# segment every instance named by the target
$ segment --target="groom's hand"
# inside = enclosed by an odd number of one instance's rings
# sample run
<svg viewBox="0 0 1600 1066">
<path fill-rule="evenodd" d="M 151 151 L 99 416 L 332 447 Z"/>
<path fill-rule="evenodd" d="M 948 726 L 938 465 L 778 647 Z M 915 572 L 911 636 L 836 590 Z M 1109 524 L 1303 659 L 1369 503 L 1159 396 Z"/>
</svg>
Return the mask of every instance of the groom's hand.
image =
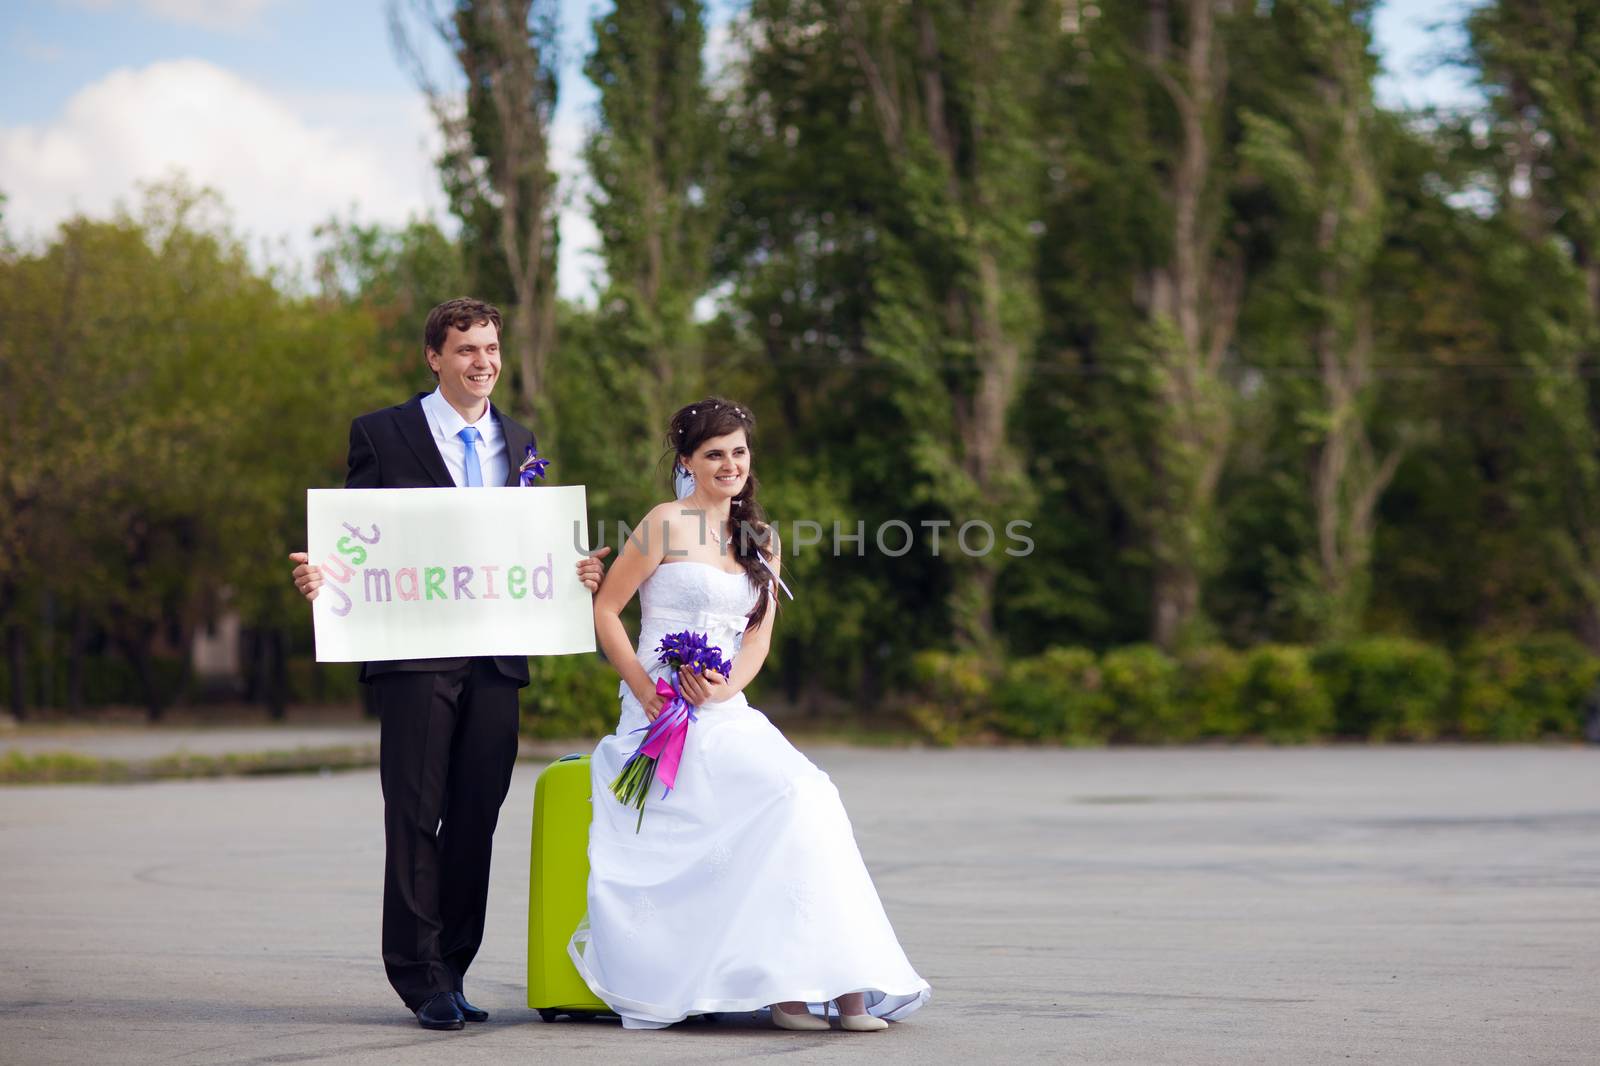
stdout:
<svg viewBox="0 0 1600 1066">
<path fill-rule="evenodd" d="M 322 581 L 320 568 L 309 563 L 307 552 L 293 552 L 287 557 L 298 564 L 291 573 L 297 589 L 309 601 L 314 601 Z"/>
<path fill-rule="evenodd" d="M 600 560 L 612 552 L 613 548 L 606 546 L 578 560 L 577 569 L 579 578 L 592 594 L 597 591 L 603 577 L 604 568 Z"/>
</svg>

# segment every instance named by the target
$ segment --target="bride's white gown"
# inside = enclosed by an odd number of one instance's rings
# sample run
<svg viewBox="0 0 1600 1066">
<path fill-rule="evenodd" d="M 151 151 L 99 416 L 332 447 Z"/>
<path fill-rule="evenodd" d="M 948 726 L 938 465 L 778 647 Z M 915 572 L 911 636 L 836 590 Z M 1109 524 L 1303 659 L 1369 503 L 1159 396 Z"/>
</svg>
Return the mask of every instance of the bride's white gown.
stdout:
<svg viewBox="0 0 1600 1066">
<path fill-rule="evenodd" d="M 636 809 L 618 803 L 608 788 L 644 734 L 631 732 L 647 723 L 642 707 L 624 684 L 617 731 L 600 742 L 592 759 L 593 817 L 589 843 L 588 917 L 571 939 L 568 952 L 590 988 L 632 1028 L 659 1028 L 698 1013 L 753 1011 L 779 1001 L 825 1002 L 851 992 L 864 991 L 870 1013 L 898 1021 L 929 998 L 930 986 L 912 969 L 891 928 L 856 845 L 835 785 L 740 695 L 721 703 L 703 705 L 689 731 L 674 790 L 663 800 L 659 782 L 652 787 L 638 834 Z M 641 586 L 642 620 L 637 657 L 654 679 L 668 672 L 656 664 L 656 646 L 665 633 L 687 630 L 702 632 L 730 658 L 736 656 L 755 593 L 745 575 L 690 561 L 661 564 Z"/>
</svg>

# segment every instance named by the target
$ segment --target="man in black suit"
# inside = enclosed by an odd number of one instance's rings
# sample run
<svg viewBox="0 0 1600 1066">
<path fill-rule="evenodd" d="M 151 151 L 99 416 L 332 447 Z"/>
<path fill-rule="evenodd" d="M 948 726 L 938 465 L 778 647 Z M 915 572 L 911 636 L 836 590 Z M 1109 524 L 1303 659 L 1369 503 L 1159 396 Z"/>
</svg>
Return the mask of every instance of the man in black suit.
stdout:
<svg viewBox="0 0 1600 1066">
<path fill-rule="evenodd" d="M 365 662 L 360 677 L 370 688 L 381 720 L 380 771 L 385 807 L 386 859 L 381 948 L 389 981 L 425 1029 L 457 1029 L 488 1016 L 463 997 L 463 977 L 483 938 L 493 835 L 516 761 L 518 732 L 518 690 L 530 680 L 525 656 Z M 346 488 L 515 486 L 531 433 L 488 402 L 500 372 L 500 312 L 484 302 L 462 298 L 443 303 L 429 313 L 424 335 L 425 356 L 439 386 L 400 405 L 359 416 L 351 425 Z M 291 554 L 295 584 L 309 600 L 315 598 L 323 576 L 299 551 Z M 592 592 L 597 588 L 606 549 L 578 562 L 579 577 Z"/>
</svg>

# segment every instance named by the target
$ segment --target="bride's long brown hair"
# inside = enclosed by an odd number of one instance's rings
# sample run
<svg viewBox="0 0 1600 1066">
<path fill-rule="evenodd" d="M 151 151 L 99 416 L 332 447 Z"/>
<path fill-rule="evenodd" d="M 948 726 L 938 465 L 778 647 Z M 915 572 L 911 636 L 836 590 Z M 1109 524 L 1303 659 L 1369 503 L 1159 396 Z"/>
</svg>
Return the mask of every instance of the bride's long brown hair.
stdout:
<svg viewBox="0 0 1600 1066">
<path fill-rule="evenodd" d="M 768 609 L 774 578 L 765 563 L 773 558 L 770 527 L 763 510 L 756 498 L 759 486 L 752 469 L 747 475 L 746 484 L 732 500 L 727 528 L 723 531 L 725 542 L 758 592 L 758 599 L 748 616 L 748 629 L 759 625 Z M 751 456 L 755 450 L 754 437 L 755 421 L 748 407 L 715 397 L 710 397 L 680 409 L 672 416 L 667 436 L 668 445 L 675 457 L 691 457 L 704 441 L 743 430 Z"/>
</svg>

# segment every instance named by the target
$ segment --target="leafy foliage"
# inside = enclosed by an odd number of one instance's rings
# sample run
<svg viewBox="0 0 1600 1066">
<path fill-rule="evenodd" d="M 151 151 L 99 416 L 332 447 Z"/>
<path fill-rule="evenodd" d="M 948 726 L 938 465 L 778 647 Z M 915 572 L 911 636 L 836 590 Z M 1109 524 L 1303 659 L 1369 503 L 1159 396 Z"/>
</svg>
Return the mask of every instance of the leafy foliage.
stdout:
<svg viewBox="0 0 1600 1066">
<path fill-rule="evenodd" d="M 1452 664 L 1448 655 L 1436 648 L 1403 638 L 1373 637 L 1319 649 L 1312 663 L 1334 705 L 1334 729 L 1339 735 L 1378 740 L 1396 739 L 1431 740 L 1449 728 L 1447 714 L 1452 688 Z"/>
<path fill-rule="evenodd" d="M 140 698 L 152 711 L 194 689 L 184 665 L 196 634 L 231 611 L 244 620 L 248 695 L 276 707 L 303 692 L 348 693 L 348 679 L 304 664 L 308 628 L 280 560 L 297 543 L 304 486 L 339 484 L 347 419 L 430 385 L 417 342 L 425 309 L 464 290 L 514 305 L 506 405 L 533 412 L 555 479 L 588 485 L 592 519 L 606 542 L 668 492 L 665 412 L 710 390 L 752 406 L 763 501 L 785 538 L 786 601 L 755 699 L 775 706 L 888 720 L 906 713 L 940 743 L 995 735 L 1072 743 L 1229 738 L 1571 736 L 1600 635 L 1600 82 L 1600 25 L 1580 0 L 1490 0 L 1465 15 L 1465 63 L 1486 94 L 1471 113 L 1405 115 L 1377 104 L 1367 0 L 895 3 L 884 0 L 754 0 L 708 69 L 705 12 L 698 0 L 624 0 L 599 19 L 587 70 L 600 92 L 586 154 L 605 269 L 596 307 L 551 303 L 557 205 L 542 138 L 554 99 L 554 7 L 543 0 L 443 4 L 464 94 L 435 97 L 448 134 L 441 172 L 458 228 L 328 223 L 309 296 L 292 277 L 253 264 L 207 195 L 170 185 L 112 219 L 75 218 L 37 247 L 0 239 L 0 612 L 10 704 Z M 598 728 L 612 697 L 573 664 L 549 668 L 549 729 Z M 973 520 L 1025 529 L 1032 551 L 959 551 L 955 530 Z M 880 549 L 876 532 L 893 521 L 913 532 L 909 551 Z"/>
</svg>

